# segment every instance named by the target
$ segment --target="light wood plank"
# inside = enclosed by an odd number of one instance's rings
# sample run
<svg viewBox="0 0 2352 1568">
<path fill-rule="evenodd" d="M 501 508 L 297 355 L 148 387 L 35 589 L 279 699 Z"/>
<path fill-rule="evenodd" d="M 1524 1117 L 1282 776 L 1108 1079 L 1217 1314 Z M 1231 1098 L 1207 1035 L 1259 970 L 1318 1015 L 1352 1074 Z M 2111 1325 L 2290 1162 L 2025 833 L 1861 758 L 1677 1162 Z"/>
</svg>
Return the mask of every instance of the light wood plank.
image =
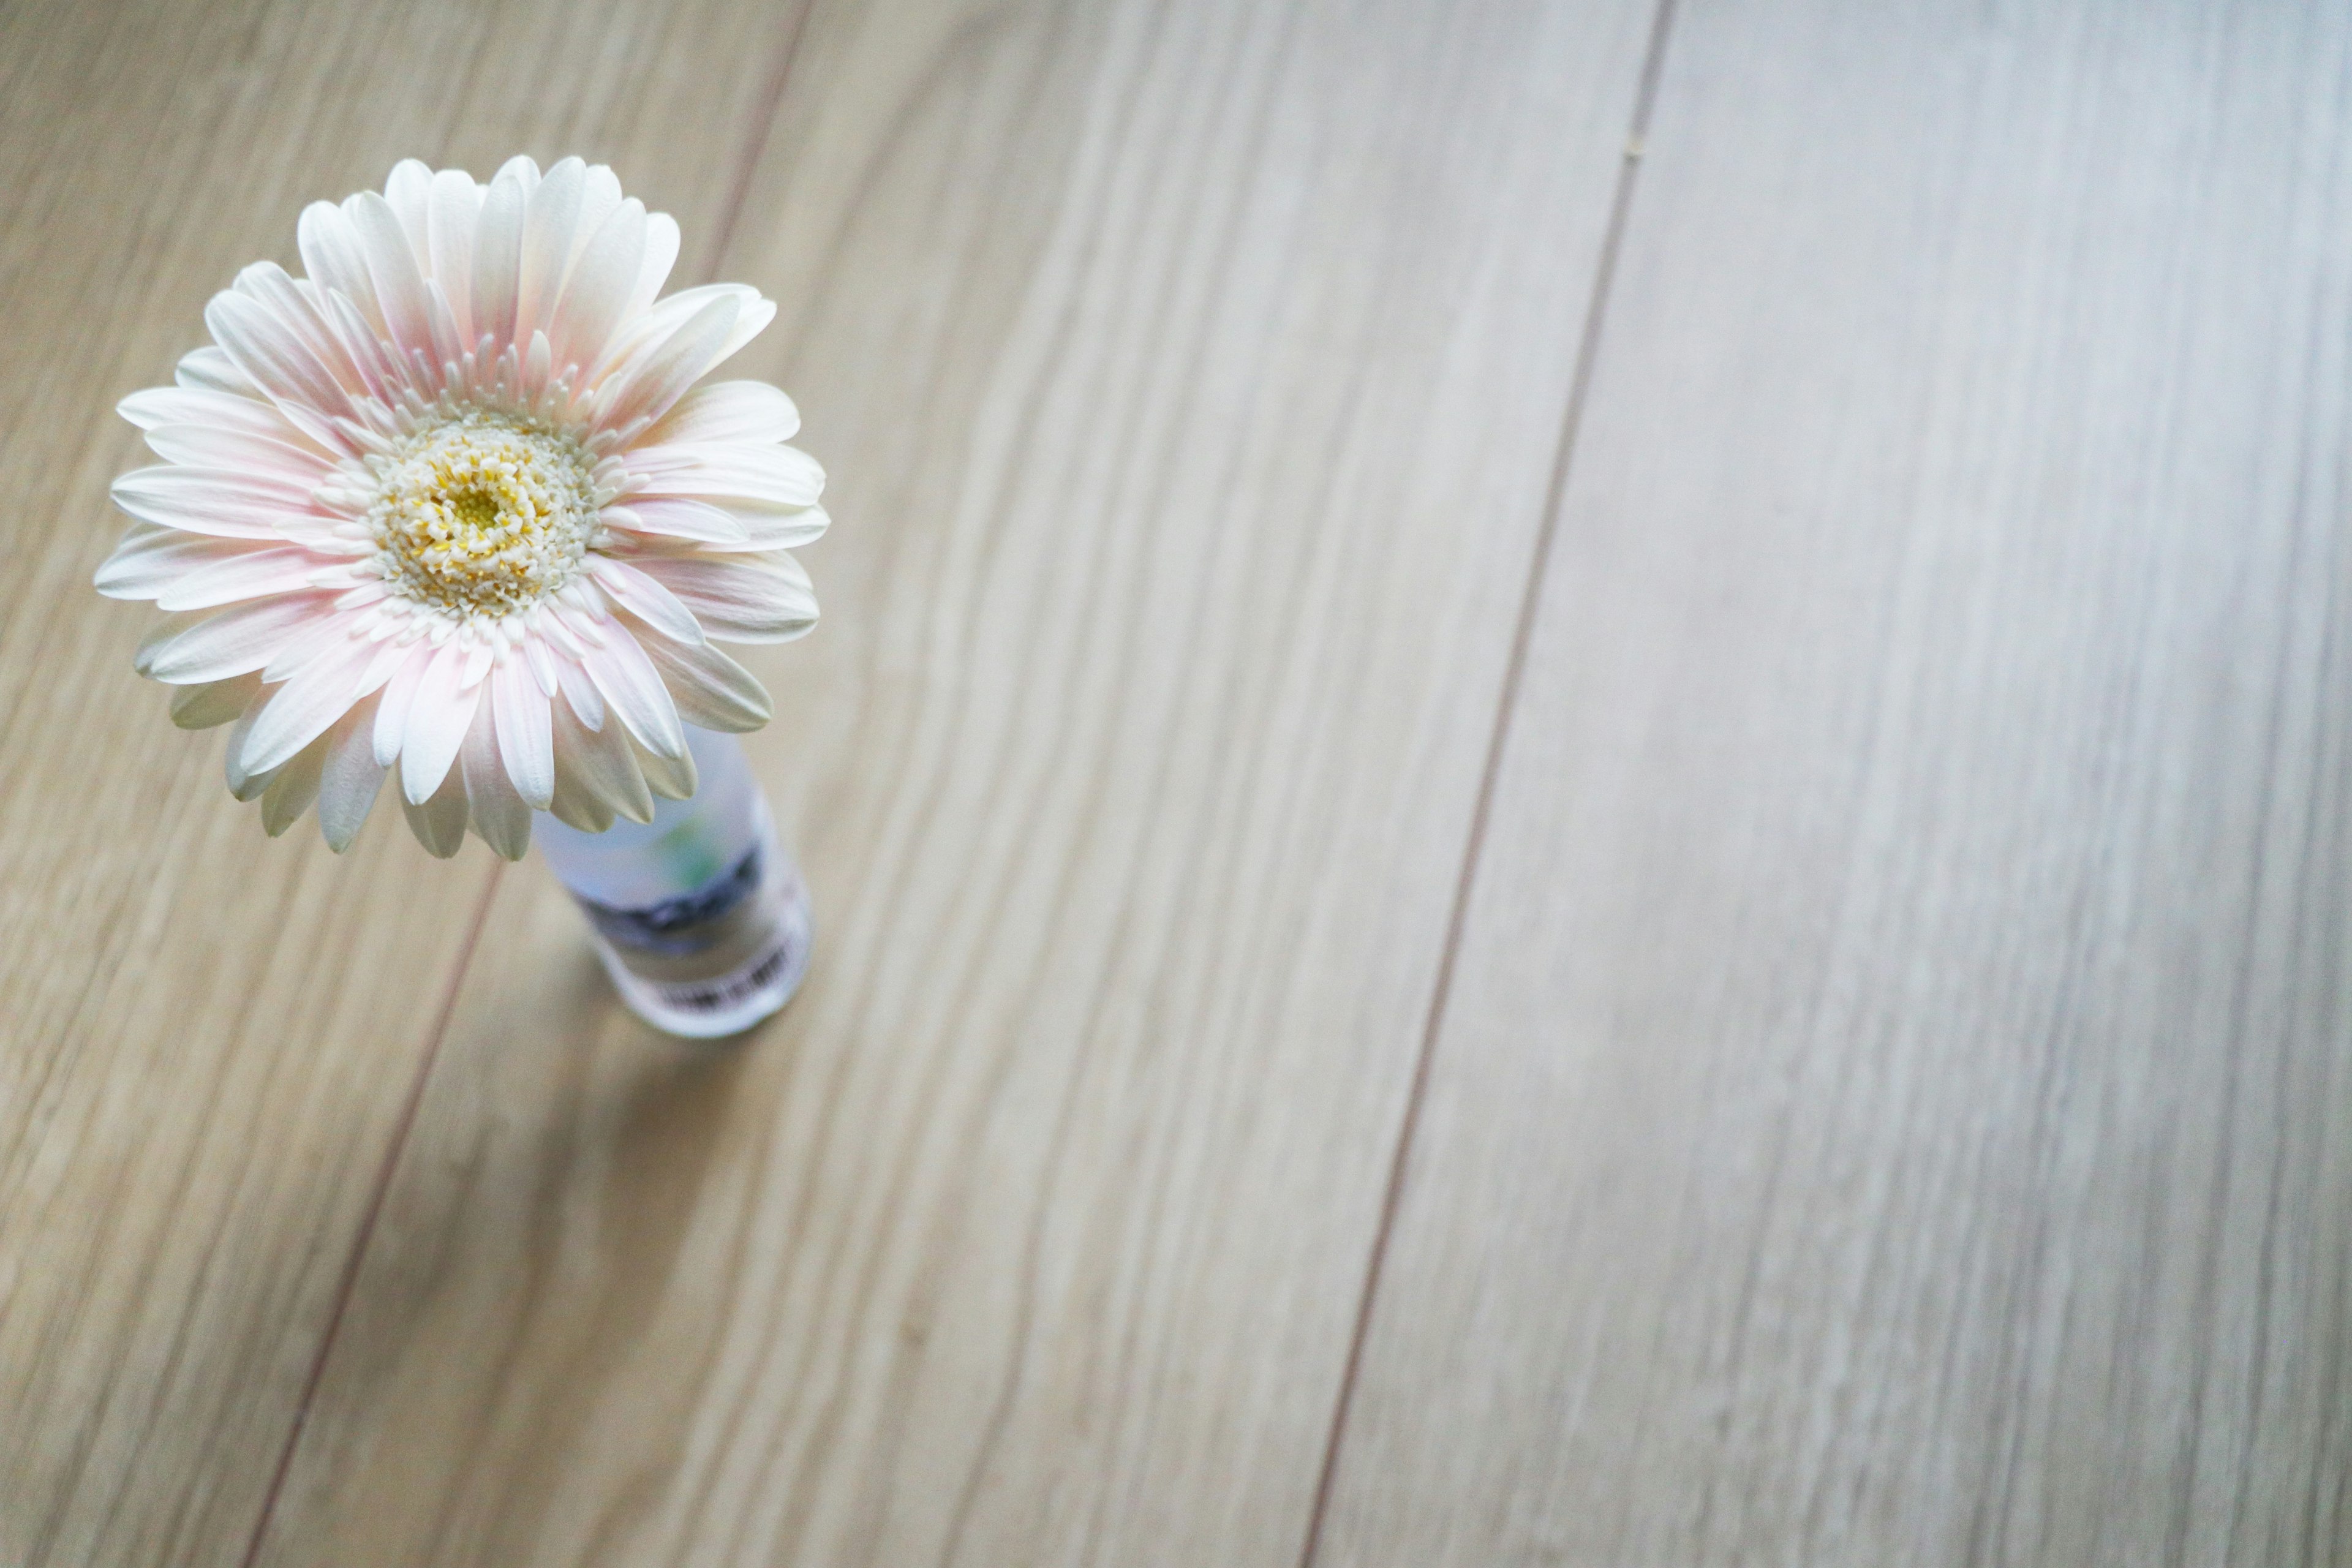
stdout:
<svg viewBox="0 0 2352 1568">
<path fill-rule="evenodd" d="M 881 5 L 827 0 L 814 14 L 730 266 L 784 301 L 774 342 L 751 359 L 801 397 L 839 522 L 809 559 L 830 617 L 813 639 L 759 659 L 782 701 L 755 751 L 804 845 L 820 910 L 814 978 L 781 1024 L 718 1056 L 655 1043 L 615 1016 L 581 948 L 579 921 L 536 868 L 504 885 L 264 1554 L 268 1562 L 1295 1564 L 1466 835 L 1651 16 L 1642 4 Z"/>
<path fill-rule="evenodd" d="M 489 879 L 485 859 L 429 863 L 387 806 L 347 863 L 328 855 L 310 824 L 274 845 L 221 788 L 218 740 L 173 731 L 160 694 L 128 668 L 146 612 L 97 599 L 89 577 L 121 530 L 105 489 L 137 449 L 111 405 L 201 340 L 205 299 L 257 256 L 291 261 L 300 205 L 380 182 L 398 156 L 422 154 L 488 169 L 515 151 L 608 154 L 633 185 L 686 222 L 688 269 L 701 268 L 770 102 L 782 37 L 770 19 L 731 3 L 411 7 L 278 3 L 14 6 L 0 20 L 0 303 L 10 327 L 0 386 L 0 1563 L 235 1563 L 255 1530 L 366 1213 Z"/>
<path fill-rule="evenodd" d="M 2338 6 L 1707 0 L 1677 18 L 1564 510 L 1323 1540 L 1323 1564 L 2319 1564 L 2349 1562 L 2352 1114 L 2344 888 L 2352 870 L 2352 637 L 2345 620 L 2352 30 Z"/>
</svg>

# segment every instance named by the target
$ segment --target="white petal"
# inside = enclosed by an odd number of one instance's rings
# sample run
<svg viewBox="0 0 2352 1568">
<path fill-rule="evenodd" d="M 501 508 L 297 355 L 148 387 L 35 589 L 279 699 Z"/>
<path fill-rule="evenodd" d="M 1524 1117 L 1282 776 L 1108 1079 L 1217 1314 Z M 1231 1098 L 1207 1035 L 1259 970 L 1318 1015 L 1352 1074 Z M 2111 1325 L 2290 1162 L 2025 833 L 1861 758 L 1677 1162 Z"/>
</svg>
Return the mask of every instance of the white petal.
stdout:
<svg viewBox="0 0 2352 1568">
<path fill-rule="evenodd" d="M 410 243 L 421 273 L 429 261 L 429 228 L 428 207 L 433 171 L 422 162 L 414 158 L 402 160 L 392 171 L 384 189 L 385 200 L 399 219 Z"/>
<path fill-rule="evenodd" d="M 304 208 L 298 224 L 298 245 L 307 276 L 321 287 L 341 294 L 359 312 L 375 335 L 384 332 L 384 321 L 366 264 L 364 248 L 347 215 L 334 204 L 320 200 Z"/>
<path fill-rule="evenodd" d="M 560 686 L 564 700 L 587 729 L 601 730 L 604 728 L 605 708 L 593 680 L 577 661 L 568 658 L 555 659 Z"/>
<path fill-rule="evenodd" d="M 685 740 L 677 710 L 657 671 L 634 638 L 615 626 L 615 635 L 606 637 L 604 646 L 590 649 L 582 662 L 613 712 L 641 743 L 662 755 L 673 757 L 684 752 Z"/>
<path fill-rule="evenodd" d="M 524 217 L 518 291 L 517 334 L 519 340 L 532 329 L 544 329 L 549 323 L 572 250 L 585 177 L 584 164 L 577 157 L 561 160 L 529 195 Z"/>
<path fill-rule="evenodd" d="M 136 523 L 94 575 L 94 585 L 101 595 L 122 600 L 151 600 L 167 590 L 188 573 L 271 547 L 244 542 L 222 540 L 148 523 Z"/>
<path fill-rule="evenodd" d="M 720 498 L 741 504 L 776 508 L 803 508 L 818 502 L 825 478 L 820 464 L 791 446 L 667 446 L 634 448 L 622 460 L 632 479 L 631 500 L 641 495 Z"/>
<path fill-rule="evenodd" d="M 422 804 L 442 784 L 458 753 L 483 693 L 480 685 L 461 688 L 464 651 L 453 643 L 439 649 L 418 683 L 406 715 L 400 761 L 403 794 L 409 804 Z"/>
<path fill-rule="evenodd" d="M 310 552 L 292 546 L 242 551 L 186 571 L 154 595 L 159 608 L 168 611 L 204 609 L 275 595 L 299 592 L 310 585 L 310 579 L 325 564 Z"/>
<path fill-rule="evenodd" d="M 172 637 L 147 653 L 143 673 L 172 685 L 215 681 L 262 668 L 286 642 L 312 629 L 322 617 L 331 615 L 329 597 L 321 594 L 300 594 L 255 601 L 230 608 Z"/>
<path fill-rule="evenodd" d="M 439 283 L 447 299 L 462 342 L 470 345 L 479 335 L 471 313 L 475 237 L 484 197 L 482 187 L 462 171 L 445 170 L 434 174 L 429 195 L 429 279 Z"/>
<path fill-rule="evenodd" d="M 371 735 L 378 699 L 370 696 L 339 721 L 323 742 L 325 755 L 318 795 L 318 811 L 322 835 L 331 849 L 339 854 L 349 848 L 370 813 L 387 769 L 373 758 Z"/>
<path fill-rule="evenodd" d="M 262 686 L 257 671 L 215 682 L 173 688 L 170 711 L 173 723 L 185 730 L 205 730 L 235 721 L 254 706 Z"/>
<path fill-rule="evenodd" d="M 586 366 L 598 363 L 620 318 L 636 278 L 644 249 L 646 214 L 642 204 L 631 198 L 618 205 L 587 240 L 571 271 L 554 313 L 551 335 L 559 363 Z"/>
<path fill-rule="evenodd" d="M 681 238 L 679 227 L 673 217 L 666 213 L 648 214 L 645 250 L 637 280 L 625 311 L 624 321 L 633 321 L 651 309 L 679 255 Z"/>
<path fill-rule="evenodd" d="M 266 700 L 266 693 L 255 700 L 229 730 L 224 759 L 225 782 L 233 797 L 240 802 L 250 802 L 266 790 L 273 775 L 267 773 L 250 776 L 242 767 L 241 755 L 245 739 Z"/>
<path fill-rule="evenodd" d="M 175 367 L 174 384 L 183 390 L 210 391 L 266 401 L 266 394 L 216 345 L 206 345 L 192 351 L 182 357 Z"/>
<path fill-rule="evenodd" d="M 492 181 L 512 180 L 526 195 L 538 185 L 542 176 L 535 161 L 527 154 L 516 154 L 501 165 Z"/>
<path fill-rule="evenodd" d="M 758 381 L 738 380 L 700 385 L 687 394 L 660 422 L 640 438 L 639 446 L 736 443 L 770 444 L 789 441 L 798 430 L 801 419 L 792 400 L 780 389 Z"/>
<path fill-rule="evenodd" d="M 362 192 L 348 199 L 343 208 L 359 237 L 389 337 L 404 354 L 418 352 L 433 357 L 436 348 L 423 276 L 406 230 L 386 199 L 373 192 Z"/>
<path fill-rule="evenodd" d="M 514 341 L 521 237 L 527 195 L 520 180 L 502 174 L 487 190 L 476 231 L 471 305 L 471 331 L 478 336 L 489 335 L 496 348 L 504 348 Z"/>
<path fill-rule="evenodd" d="M 705 503 L 683 499 L 647 498 L 643 504 L 615 505 L 603 509 L 599 519 L 608 527 L 653 537 L 743 546 L 751 537 L 743 522 L 726 511 Z"/>
<path fill-rule="evenodd" d="M 522 657 L 510 657 L 499 663 L 489 677 L 490 705 L 495 717 L 499 752 L 507 773 L 522 800 L 533 808 L 547 809 L 555 785 L 550 702 Z"/>
<path fill-rule="evenodd" d="M 722 359 L 721 350 L 739 312 L 736 300 L 724 296 L 712 300 L 675 331 L 615 372 L 617 390 L 598 419 L 603 428 L 618 428 L 637 420 L 659 418 L 698 380 Z"/>
<path fill-rule="evenodd" d="M 261 436 L 208 424 L 163 424 L 145 431 L 145 442 L 153 452 L 169 462 L 191 466 L 220 468 L 257 473 L 314 489 L 333 470 L 335 461 L 281 422 L 279 435 Z"/>
<path fill-rule="evenodd" d="M 119 477 L 110 487 L 111 499 L 121 510 L 141 521 L 221 538 L 279 540 L 285 528 L 314 520 L 307 488 L 283 479 L 166 464 L 135 470 Z"/>
<path fill-rule="evenodd" d="M 698 784 L 698 770 L 690 750 L 682 747 L 675 757 L 664 756 L 642 746 L 632 737 L 629 742 L 634 757 L 651 793 L 665 798 L 681 800 L 692 797 Z"/>
<path fill-rule="evenodd" d="M 617 815 L 640 823 L 650 820 L 655 804 L 625 730 L 617 723 L 594 731 L 582 723 L 567 703 L 556 703 L 551 710 L 558 780 L 550 809 L 571 825 L 602 832 Z"/>
<path fill-rule="evenodd" d="M 355 638 L 352 643 L 320 657 L 270 693 L 245 740 L 240 761 L 248 773 L 265 772 L 287 762 L 349 712 L 358 698 L 360 679 L 373 653 L 373 646 Z"/>
<path fill-rule="evenodd" d="M 484 703 L 477 710 L 462 747 L 459 763 L 473 827 L 497 854 L 509 860 L 519 860 L 528 851 L 530 829 L 530 809 L 519 794 L 503 763 L 491 704 Z"/>
<path fill-rule="evenodd" d="M 698 644 L 706 640 L 691 612 L 664 585 L 625 563 L 593 552 L 583 562 L 591 576 L 624 607 L 667 637 L 689 644 Z"/>
<path fill-rule="evenodd" d="M 694 615 L 708 637 L 744 643 L 780 643 L 805 635 L 816 623 L 819 608 L 807 573 L 792 557 L 779 553 L 754 555 L 649 557 L 636 563 L 643 573 L 661 583 Z"/>
<path fill-rule="evenodd" d="M 372 752 L 378 763 L 388 766 L 400 756 L 409 712 L 419 683 L 433 661 L 434 650 L 425 647 L 410 647 L 404 660 L 394 666 L 382 691 L 372 736 Z"/>
<path fill-rule="evenodd" d="M 402 796 L 404 813 L 412 830 L 429 853 L 442 859 L 453 857 L 462 845 L 468 815 L 468 804 L 461 773 L 455 766 L 446 768 L 441 784 L 425 805 L 417 805 Z"/>
<path fill-rule="evenodd" d="M 294 335 L 346 396 L 366 394 L 367 383 L 340 336 L 333 331 L 320 305 L 325 295 L 313 285 L 299 283 L 274 262 L 261 262 L 245 268 L 235 281 L 235 290 L 262 304 Z"/>
<path fill-rule="evenodd" d="M 773 714 L 768 695 L 755 678 L 729 656 L 708 644 L 689 645 L 674 641 L 647 627 L 641 632 L 642 647 L 663 679 L 683 719 L 700 727 L 726 732 L 745 732 L 763 726 Z"/>
<path fill-rule="evenodd" d="M 574 229 L 574 241 L 567 264 L 576 268 L 591 238 L 625 199 L 619 180 L 608 164 L 588 165 L 583 174 L 582 195 Z"/>
<path fill-rule="evenodd" d="M 262 819 L 266 833 L 272 837 L 280 836 L 307 812 L 317 795 L 325 755 L 324 742 L 312 744 L 275 770 L 262 795 Z"/>
</svg>

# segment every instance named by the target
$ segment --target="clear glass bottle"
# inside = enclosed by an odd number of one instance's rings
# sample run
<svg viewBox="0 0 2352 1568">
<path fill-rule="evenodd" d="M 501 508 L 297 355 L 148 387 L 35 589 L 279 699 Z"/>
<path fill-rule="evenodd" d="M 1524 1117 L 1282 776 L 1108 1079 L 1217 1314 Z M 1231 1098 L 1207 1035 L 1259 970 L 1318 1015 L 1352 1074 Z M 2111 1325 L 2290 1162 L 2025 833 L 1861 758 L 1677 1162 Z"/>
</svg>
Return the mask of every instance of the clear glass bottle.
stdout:
<svg viewBox="0 0 2352 1568">
<path fill-rule="evenodd" d="M 698 774 L 696 793 L 684 802 L 656 798 L 653 821 L 642 825 L 622 820 L 602 834 L 582 833 L 542 813 L 532 825 L 542 855 L 590 921 L 595 948 L 620 996 L 639 1017 L 669 1034 L 705 1039 L 737 1033 L 778 1011 L 796 990 L 806 970 L 813 931 L 806 889 L 797 868 L 780 844 L 765 798 L 735 736 L 688 727 L 687 731 Z"/>
</svg>

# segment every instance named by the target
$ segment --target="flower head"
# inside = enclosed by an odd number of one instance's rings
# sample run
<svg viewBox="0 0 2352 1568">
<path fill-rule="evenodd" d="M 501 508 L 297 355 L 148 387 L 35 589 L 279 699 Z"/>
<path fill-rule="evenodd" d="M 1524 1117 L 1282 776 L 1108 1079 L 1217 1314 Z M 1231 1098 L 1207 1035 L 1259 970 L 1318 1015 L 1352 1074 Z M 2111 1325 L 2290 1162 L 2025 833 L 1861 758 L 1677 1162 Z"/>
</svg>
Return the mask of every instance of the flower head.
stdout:
<svg viewBox="0 0 2352 1568">
<path fill-rule="evenodd" d="M 339 851 L 351 843 L 390 772 L 415 835 L 436 855 L 453 855 L 469 826 L 506 858 L 526 852 L 533 808 L 594 832 L 695 787 L 683 722 L 734 731 L 759 727 L 771 711 L 758 681 L 711 643 L 785 641 L 810 629 L 817 611 L 807 576 L 787 552 L 822 534 L 821 469 L 791 446 L 798 415 L 782 392 L 753 381 L 696 384 L 768 324 L 775 307 L 745 285 L 709 285 L 658 298 L 680 240 L 675 221 L 625 195 L 611 171 L 568 158 L 545 173 L 518 157 L 488 182 L 404 161 L 384 188 L 306 209 L 298 230 L 305 279 L 266 262 L 248 267 L 205 313 L 215 342 L 182 359 L 174 385 L 132 394 L 120 407 L 163 462 L 117 479 L 112 497 L 136 522 L 95 579 L 103 595 L 155 602 L 173 617 L 140 647 L 137 668 L 176 688 L 172 714 L 185 728 L 228 724 L 227 784 L 279 834 L 316 802 L 324 837 Z"/>
</svg>

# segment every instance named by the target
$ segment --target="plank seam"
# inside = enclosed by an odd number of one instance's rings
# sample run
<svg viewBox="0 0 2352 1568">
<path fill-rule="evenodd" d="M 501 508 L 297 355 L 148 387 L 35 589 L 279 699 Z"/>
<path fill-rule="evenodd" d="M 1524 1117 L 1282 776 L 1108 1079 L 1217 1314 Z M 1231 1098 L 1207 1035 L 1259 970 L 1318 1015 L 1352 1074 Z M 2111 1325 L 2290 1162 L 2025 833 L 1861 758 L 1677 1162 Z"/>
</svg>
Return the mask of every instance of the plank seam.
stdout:
<svg viewBox="0 0 2352 1568">
<path fill-rule="evenodd" d="M 1671 32 L 1675 0 L 1659 0 L 1650 28 L 1624 148 L 1613 189 L 1548 485 L 1441 953 L 1435 983 L 1394 1148 L 1301 1551 L 1298 1568 L 1315 1568 L 1320 1552 L 1341 1451 L 1433 1068 L 1436 1041 L 1442 1032 L 1473 894 L 1575 451 Z"/>
<path fill-rule="evenodd" d="M 487 921 L 506 863 L 497 863 L 487 879 L 436 1017 L 423 1058 L 396 1121 L 333 1299 L 324 1334 L 315 1353 L 241 1564 L 250 1568 L 257 1559 L 344 1317 L 355 1295 L 359 1276 L 450 1023 L 473 951 Z"/>
</svg>

